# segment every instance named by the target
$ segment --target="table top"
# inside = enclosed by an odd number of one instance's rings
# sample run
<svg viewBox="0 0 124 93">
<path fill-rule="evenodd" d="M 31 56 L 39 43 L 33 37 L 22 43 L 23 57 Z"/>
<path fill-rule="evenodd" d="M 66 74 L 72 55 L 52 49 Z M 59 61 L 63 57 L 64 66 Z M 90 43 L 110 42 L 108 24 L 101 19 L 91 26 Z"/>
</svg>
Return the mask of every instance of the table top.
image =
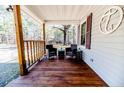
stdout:
<svg viewBox="0 0 124 93">
<path fill-rule="evenodd" d="M 65 51 L 65 49 L 61 48 L 56 50 L 60 51 Z"/>
</svg>

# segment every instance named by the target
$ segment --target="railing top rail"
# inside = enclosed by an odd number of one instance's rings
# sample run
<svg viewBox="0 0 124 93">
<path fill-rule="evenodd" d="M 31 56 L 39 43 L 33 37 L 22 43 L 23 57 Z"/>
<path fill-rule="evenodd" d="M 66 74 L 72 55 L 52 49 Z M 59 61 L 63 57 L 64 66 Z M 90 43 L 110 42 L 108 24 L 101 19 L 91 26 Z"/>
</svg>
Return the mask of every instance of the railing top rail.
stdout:
<svg viewBox="0 0 124 93">
<path fill-rule="evenodd" d="M 46 42 L 43 40 L 24 40 L 24 42 Z"/>
</svg>

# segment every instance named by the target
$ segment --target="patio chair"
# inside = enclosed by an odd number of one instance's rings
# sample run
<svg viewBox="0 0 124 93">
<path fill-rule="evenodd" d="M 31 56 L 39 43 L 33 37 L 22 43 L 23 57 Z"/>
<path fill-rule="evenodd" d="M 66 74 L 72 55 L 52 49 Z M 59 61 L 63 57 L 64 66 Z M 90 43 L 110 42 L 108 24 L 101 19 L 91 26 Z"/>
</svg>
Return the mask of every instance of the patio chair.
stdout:
<svg viewBox="0 0 124 93">
<path fill-rule="evenodd" d="M 52 57 L 57 56 L 57 48 L 53 48 L 53 47 L 52 43 L 51 45 L 46 45 L 46 49 L 48 49 L 48 54 L 49 58 Z"/>
<path fill-rule="evenodd" d="M 71 56 L 72 57 L 76 56 L 77 49 L 77 45 L 75 44 L 71 44 L 71 47 L 67 48 L 66 49 L 66 56 Z"/>
</svg>

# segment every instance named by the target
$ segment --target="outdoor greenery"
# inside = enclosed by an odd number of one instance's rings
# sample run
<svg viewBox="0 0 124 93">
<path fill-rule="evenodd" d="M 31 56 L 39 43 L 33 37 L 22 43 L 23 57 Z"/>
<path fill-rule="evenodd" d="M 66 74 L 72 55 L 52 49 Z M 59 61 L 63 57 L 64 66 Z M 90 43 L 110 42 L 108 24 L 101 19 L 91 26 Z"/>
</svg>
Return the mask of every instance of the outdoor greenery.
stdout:
<svg viewBox="0 0 124 93">
<path fill-rule="evenodd" d="M 10 11 L 10 12 L 5 9 L 9 6 L 4 6 L 0 5 L 0 55 L 3 55 L 1 56 L 0 57 L 0 86 L 4 86 L 10 82 L 12 80 L 18 77 L 19 75 L 19 71 L 18 56 L 17 58 L 18 54 L 16 44 L 16 33 L 14 20 L 14 16 L 13 11 Z M 39 23 L 33 18 L 29 15 L 23 11 L 21 11 L 22 19 L 23 34 L 24 40 L 42 40 L 43 36 L 42 26 L 41 23 Z"/>
<path fill-rule="evenodd" d="M 6 43 L 7 44 L 12 43 L 12 44 L 16 42 L 15 39 L 15 31 L 14 22 L 13 13 L 12 12 L 8 12 L 5 8 L 5 6 L 0 6 L 0 43 Z"/>
<path fill-rule="evenodd" d="M 22 24 L 23 28 L 23 32 L 24 40 L 43 40 L 43 32 L 42 28 L 41 23 L 37 22 L 36 20 L 26 13 L 22 11 L 21 12 L 22 18 L 22 22 L 23 26 Z"/>
<path fill-rule="evenodd" d="M 6 10 L 6 6 L 2 6 L 1 4 L 0 9 L 0 56 L 1 54 L 0 59 L 0 86 L 4 86 L 9 83 L 9 82 L 15 78 L 17 78 L 19 74 L 19 66 L 17 58 L 17 54 L 16 41 L 16 36 L 14 19 L 13 12 L 9 12 Z"/>
<path fill-rule="evenodd" d="M 0 73 L 1 71 L 0 76 L 0 87 L 3 86 L 4 86 L 10 82 L 12 80 L 18 77 L 19 75 L 19 66 L 18 62 L 13 62 L 15 63 L 1 63 L 0 66 Z M 14 61 L 15 61 L 15 60 L 14 59 Z"/>
<path fill-rule="evenodd" d="M 6 6 L 0 6 L 0 43 L 11 44 L 15 44 L 16 42 L 15 29 L 13 12 L 8 12 L 5 7 Z M 25 12 L 21 11 L 22 16 L 22 20 L 23 26 L 22 24 L 23 28 L 23 33 L 24 39 L 33 40 L 39 40 L 43 39 L 43 33 L 41 23 L 38 23 L 37 21 L 27 14 Z"/>
<path fill-rule="evenodd" d="M 47 26 L 46 35 L 46 42 L 49 44 L 59 44 L 68 45 L 76 42 L 76 38 L 75 40 L 76 36 L 75 38 L 76 32 L 75 33 L 76 28 L 75 25 L 49 25 Z"/>
</svg>

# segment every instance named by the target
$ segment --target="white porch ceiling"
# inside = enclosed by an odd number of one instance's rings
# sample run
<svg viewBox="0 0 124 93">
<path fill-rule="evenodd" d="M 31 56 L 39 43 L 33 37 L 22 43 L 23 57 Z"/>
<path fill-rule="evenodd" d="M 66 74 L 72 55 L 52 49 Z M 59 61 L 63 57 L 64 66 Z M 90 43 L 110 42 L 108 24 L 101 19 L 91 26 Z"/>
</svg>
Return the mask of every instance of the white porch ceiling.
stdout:
<svg viewBox="0 0 124 93">
<path fill-rule="evenodd" d="M 76 5 L 26 5 L 27 8 L 33 12 L 36 16 L 42 20 L 43 20 L 48 23 L 73 23 L 71 24 L 75 23 L 79 23 L 79 22 L 83 16 L 84 13 L 85 15 L 86 11 L 87 10 L 92 6 Z"/>
</svg>

